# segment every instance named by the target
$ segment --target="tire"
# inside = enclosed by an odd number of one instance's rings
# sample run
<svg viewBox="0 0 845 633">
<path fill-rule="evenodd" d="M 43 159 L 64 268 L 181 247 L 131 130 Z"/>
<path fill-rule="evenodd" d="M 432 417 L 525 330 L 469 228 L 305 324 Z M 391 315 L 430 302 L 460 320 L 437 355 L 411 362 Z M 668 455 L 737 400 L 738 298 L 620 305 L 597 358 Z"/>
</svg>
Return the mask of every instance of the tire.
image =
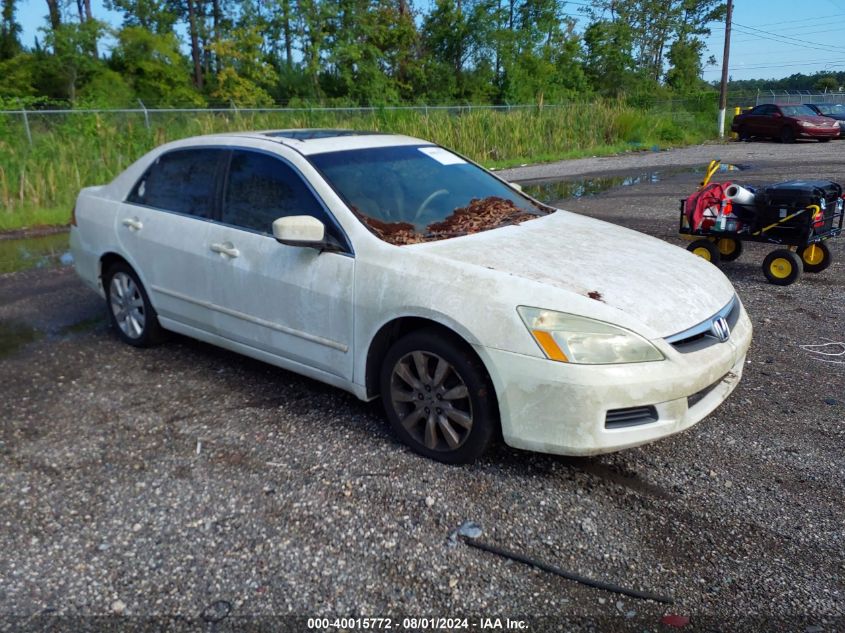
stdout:
<svg viewBox="0 0 845 633">
<path fill-rule="evenodd" d="M 832 139 L 828 138 L 820 138 L 819 137 L 818 142 L 822 143 L 826 143 L 830 141 Z"/>
<path fill-rule="evenodd" d="M 485 369 L 479 360 L 462 341 L 432 328 L 415 331 L 402 338 L 391 347 L 382 364 L 380 375 L 381 398 L 389 421 L 397 437 L 414 451 L 426 457 L 449 464 L 464 464 L 473 462 L 487 450 L 499 428 L 498 407 L 494 390 Z"/>
<path fill-rule="evenodd" d="M 778 249 L 768 254 L 764 260 L 762 267 L 767 280 L 774 285 L 786 286 L 794 283 L 800 279 L 803 267 L 801 258 L 794 252 L 784 249 Z"/>
<path fill-rule="evenodd" d="M 791 127 L 786 126 L 781 130 L 780 137 L 781 142 L 789 144 L 795 142 L 795 133 Z"/>
<path fill-rule="evenodd" d="M 824 242 L 818 242 L 799 249 L 798 254 L 801 259 L 803 266 L 803 271 L 807 273 L 819 273 L 827 269 L 832 262 L 832 257 L 829 249 Z"/>
<path fill-rule="evenodd" d="M 716 245 L 720 255 L 720 261 L 729 262 L 735 261 L 737 259 L 741 256 L 743 249 L 743 243 L 739 240 L 732 238 L 719 238 L 716 243 Z"/>
<path fill-rule="evenodd" d="M 714 242 L 707 239 L 698 239 L 688 245 L 687 250 L 717 266 L 720 264 L 721 258 L 719 250 Z"/>
<path fill-rule="evenodd" d="M 749 134 L 747 126 L 744 125 L 739 128 L 738 135 L 738 140 L 742 142 L 751 142 L 751 135 Z"/>
<path fill-rule="evenodd" d="M 137 275 L 129 265 L 119 261 L 109 268 L 103 278 L 109 322 L 123 342 L 136 347 L 147 347 L 160 343 L 165 337 L 149 298 Z"/>
</svg>

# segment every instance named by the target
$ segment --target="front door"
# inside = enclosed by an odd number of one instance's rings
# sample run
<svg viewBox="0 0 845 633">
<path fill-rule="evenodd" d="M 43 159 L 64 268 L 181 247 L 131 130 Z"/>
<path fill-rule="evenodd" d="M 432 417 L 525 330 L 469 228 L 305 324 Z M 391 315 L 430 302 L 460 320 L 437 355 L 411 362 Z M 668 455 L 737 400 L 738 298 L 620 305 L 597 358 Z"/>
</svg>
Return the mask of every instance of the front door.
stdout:
<svg viewBox="0 0 845 633">
<path fill-rule="evenodd" d="M 284 159 L 258 151 L 233 150 L 222 201 L 220 223 L 213 226 L 206 249 L 214 254 L 213 280 L 216 326 L 221 336 L 295 362 L 352 380 L 353 293 L 354 259 L 350 253 L 319 252 L 315 249 L 281 245 L 272 236 L 272 222 L 279 217 L 291 215 L 312 215 L 322 221 L 330 232 L 339 231 L 331 216 L 296 169 Z M 337 234 L 338 242 L 346 243 L 345 236 Z"/>
</svg>

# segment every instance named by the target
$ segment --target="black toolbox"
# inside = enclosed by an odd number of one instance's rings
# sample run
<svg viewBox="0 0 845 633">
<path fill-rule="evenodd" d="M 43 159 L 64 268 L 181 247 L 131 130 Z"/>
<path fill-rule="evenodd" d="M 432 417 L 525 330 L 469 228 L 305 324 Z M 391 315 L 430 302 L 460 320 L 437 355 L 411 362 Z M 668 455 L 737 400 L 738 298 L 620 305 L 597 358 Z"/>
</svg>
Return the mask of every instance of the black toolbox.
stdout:
<svg viewBox="0 0 845 633">
<path fill-rule="evenodd" d="M 769 232 L 808 232 L 812 226 L 818 234 L 831 230 L 834 216 L 841 209 L 842 188 L 839 184 L 826 180 L 792 180 L 756 189 L 755 204 L 757 215 L 757 229 L 780 223 Z M 812 223 L 813 210 L 802 213 L 784 222 L 784 219 L 811 205 L 818 206 L 823 217 Z"/>
</svg>

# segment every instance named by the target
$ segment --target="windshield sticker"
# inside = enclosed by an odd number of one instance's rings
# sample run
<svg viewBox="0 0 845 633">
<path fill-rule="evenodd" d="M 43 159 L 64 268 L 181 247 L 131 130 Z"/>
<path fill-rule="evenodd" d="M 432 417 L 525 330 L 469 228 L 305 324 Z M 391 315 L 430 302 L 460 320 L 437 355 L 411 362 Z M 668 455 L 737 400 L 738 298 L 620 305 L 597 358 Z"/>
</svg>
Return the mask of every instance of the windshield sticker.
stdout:
<svg viewBox="0 0 845 633">
<path fill-rule="evenodd" d="M 458 156 L 440 147 L 420 147 L 418 150 L 443 165 L 466 164 L 466 161 Z"/>
</svg>

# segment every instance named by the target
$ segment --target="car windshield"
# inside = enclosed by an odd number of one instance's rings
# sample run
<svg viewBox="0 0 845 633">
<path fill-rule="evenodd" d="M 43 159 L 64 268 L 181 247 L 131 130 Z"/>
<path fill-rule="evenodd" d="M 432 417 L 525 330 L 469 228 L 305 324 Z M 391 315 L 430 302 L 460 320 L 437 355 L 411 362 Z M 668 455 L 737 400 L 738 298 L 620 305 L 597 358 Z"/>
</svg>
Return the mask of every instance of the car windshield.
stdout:
<svg viewBox="0 0 845 633">
<path fill-rule="evenodd" d="M 313 155 L 309 158 L 365 225 L 383 240 L 400 245 L 443 239 L 523 222 L 554 211 L 521 195 L 485 171 L 443 148 L 430 145 L 418 146 L 403 146 L 349 150 Z"/>
<path fill-rule="evenodd" d="M 845 116 L 845 107 L 841 104 L 819 104 L 815 106 L 822 113 L 828 115 L 841 115 Z"/>
<path fill-rule="evenodd" d="M 792 106 L 779 106 L 784 116 L 817 116 L 819 115 L 808 106 L 804 105 L 794 105 Z"/>
</svg>

